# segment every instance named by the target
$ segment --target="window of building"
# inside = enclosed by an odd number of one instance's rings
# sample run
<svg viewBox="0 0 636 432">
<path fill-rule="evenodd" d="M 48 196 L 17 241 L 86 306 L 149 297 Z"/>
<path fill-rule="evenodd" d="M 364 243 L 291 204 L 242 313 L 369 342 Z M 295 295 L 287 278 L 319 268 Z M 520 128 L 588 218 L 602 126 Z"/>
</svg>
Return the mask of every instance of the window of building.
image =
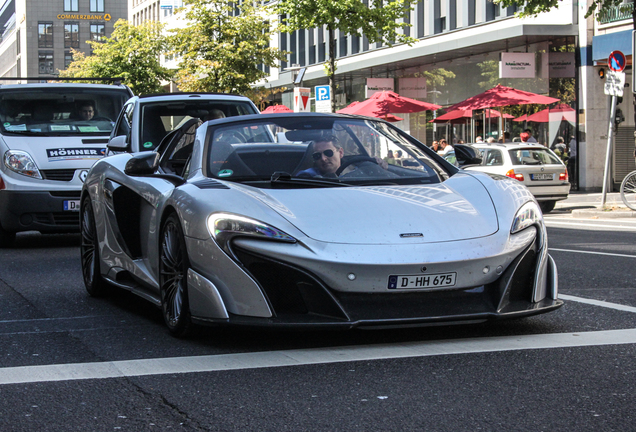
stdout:
<svg viewBox="0 0 636 432">
<path fill-rule="evenodd" d="M 43 48 L 53 48 L 53 22 L 39 22 L 38 25 L 38 47 Z"/>
<path fill-rule="evenodd" d="M 73 22 L 65 22 L 64 25 L 64 48 L 79 48 L 79 23 Z"/>
<path fill-rule="evenodd" d="M 64 0 L 64 11 L 67 12 L 76 12 L 79 10 L 78 5 L 78 0 Z"/>
<path fill-rule="evenodd" d="M 65 51 L 64 54 L 64 69 L 67 69 L 69 66 L 73 61 L 73 57 L 71 52 L 69 51 Z"/>
<path fill-rule="evenodd" d="M 53 51 L 38 51 L 38 70 L 39 74 L 54 74 L 53 59 Z"/>
<path fill-rule="evenodd" d="M 101 23 L 91 23 L 90 26 L 90 40 L 93 41 L 99 42 L 103 41 L 103 40 L 105 36 L 105 24 Z"/>
<path fill-rule="evenodd" d="M 90 12 L 104 12 L 104 0 L 90 0 Z"/>
</svg>

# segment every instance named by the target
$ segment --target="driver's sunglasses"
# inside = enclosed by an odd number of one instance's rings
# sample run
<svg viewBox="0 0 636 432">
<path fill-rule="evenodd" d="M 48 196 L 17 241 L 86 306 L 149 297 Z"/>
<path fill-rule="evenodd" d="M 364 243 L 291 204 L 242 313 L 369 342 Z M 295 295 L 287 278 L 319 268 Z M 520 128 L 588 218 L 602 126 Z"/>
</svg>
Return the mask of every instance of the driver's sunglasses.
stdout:
<svg viewBox="0 0 636 432">
<path fill-rule="evenodd" d="M 321 152 L 316 152 L 312 154 L 312 157 L 314 161 L 316 161 L 320 160 L 323 154 L 328 158 L 330 158 L 334 156 L 334 150 L 330 149 L 328 149 Z"/>
</svg>

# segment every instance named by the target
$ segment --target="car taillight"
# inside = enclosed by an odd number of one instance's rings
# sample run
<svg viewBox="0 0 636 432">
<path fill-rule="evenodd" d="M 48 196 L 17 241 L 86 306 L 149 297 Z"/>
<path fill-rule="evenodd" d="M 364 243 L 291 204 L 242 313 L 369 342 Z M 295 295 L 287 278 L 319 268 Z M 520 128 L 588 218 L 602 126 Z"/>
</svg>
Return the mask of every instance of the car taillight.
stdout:
<svg viewBox="0 0 636 432">
<path fill-rule="evenodd" d="M 0 177 L 0 190 L 2 190 L 6 188 L 6 186 L 1 176 Z"/>
<path fill-rule="evenodd" d="M 519 181 L 524 181 L 524 177 L 523 174 L 519 173 L 515 173 L 513 169 L 510 169 L 505 175 L 509 177 L 515 179 Z"/>
<path fill-rule="evenodd" d="M 567 169 L 566 168 L 565 172 L 559 174 L 559 180 L 562 181 L 568 181 L 569 176 L 568 175 Z"/>
</svg>

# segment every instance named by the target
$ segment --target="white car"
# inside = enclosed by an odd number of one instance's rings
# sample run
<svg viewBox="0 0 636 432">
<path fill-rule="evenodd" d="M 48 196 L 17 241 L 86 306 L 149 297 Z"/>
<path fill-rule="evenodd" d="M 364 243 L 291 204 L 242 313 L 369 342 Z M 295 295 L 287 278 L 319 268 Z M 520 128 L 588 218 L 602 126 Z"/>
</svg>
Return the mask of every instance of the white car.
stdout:
<svg viewBox="0 0 636 432">
<path fill-rule="evenodd" d="M 152 151 L 156 149 L 167 134 L 178 128 L 192 118 L 197 118 L 203 121 L 249 114 L 259 114 L 258 109 L 250 99 L 244 96 L 212 93 L 168 93 L 133 97 L 126 102 L 117 119 L 110 138 L 108 148 L 115 152 L 127 152 L 134 153 L 142 151 Z"/>
<path fill-rule="evenodd" d="M 45 233 L 79 231 L 79 200 L 83 182 L 91 166 L 105 155 L 109 136 L 116 117 L 126 100 L 132 96 L 131 90 L 124 85 L 39 83 L 30 84 L 0 85 L 0 202 L 0 247 L 10 246 L 17 232 L 36 230 Z"/>
<path fill-rule="evenodd" d="M 557 201 L 567 199 L 570 189 L 570 185 L 566 166 L 556 154 L 546 147 L 536 144 L 532 145 L 523 143 L 487 144 L 470 144 L 482 152 L 482 164 L 468 166 L 464 169 L 504 175 L 517 180 L 524 184 L 531 192 L 545 214 L 553 210 Z"/>
</svg>

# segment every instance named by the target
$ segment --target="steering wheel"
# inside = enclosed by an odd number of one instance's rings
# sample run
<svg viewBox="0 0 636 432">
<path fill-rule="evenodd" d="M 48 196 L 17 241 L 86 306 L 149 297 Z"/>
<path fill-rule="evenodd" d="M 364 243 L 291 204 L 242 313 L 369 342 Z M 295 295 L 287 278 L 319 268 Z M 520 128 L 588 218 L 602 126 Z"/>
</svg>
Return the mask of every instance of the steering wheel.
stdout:
<svg viewBox="0 0 636 432">
<path fill-rule="evenodd" d="M 372 157 L 361 155 L 351 156 L 343 159 L 340 166 L 336 172 L 337 175 L 340 175 L 349 165 L 356 164 L 364 162 L 371 162 L 378 165 L 378 161 Z"/>
<path fill-rule="evenodd" d="M 228 143 L 243 143 L 247 142 L 247 138 L 240 132 L 235 130 L 228 131 L 222 132 L 216 141 L 222 141 Z"/>
</svg>

